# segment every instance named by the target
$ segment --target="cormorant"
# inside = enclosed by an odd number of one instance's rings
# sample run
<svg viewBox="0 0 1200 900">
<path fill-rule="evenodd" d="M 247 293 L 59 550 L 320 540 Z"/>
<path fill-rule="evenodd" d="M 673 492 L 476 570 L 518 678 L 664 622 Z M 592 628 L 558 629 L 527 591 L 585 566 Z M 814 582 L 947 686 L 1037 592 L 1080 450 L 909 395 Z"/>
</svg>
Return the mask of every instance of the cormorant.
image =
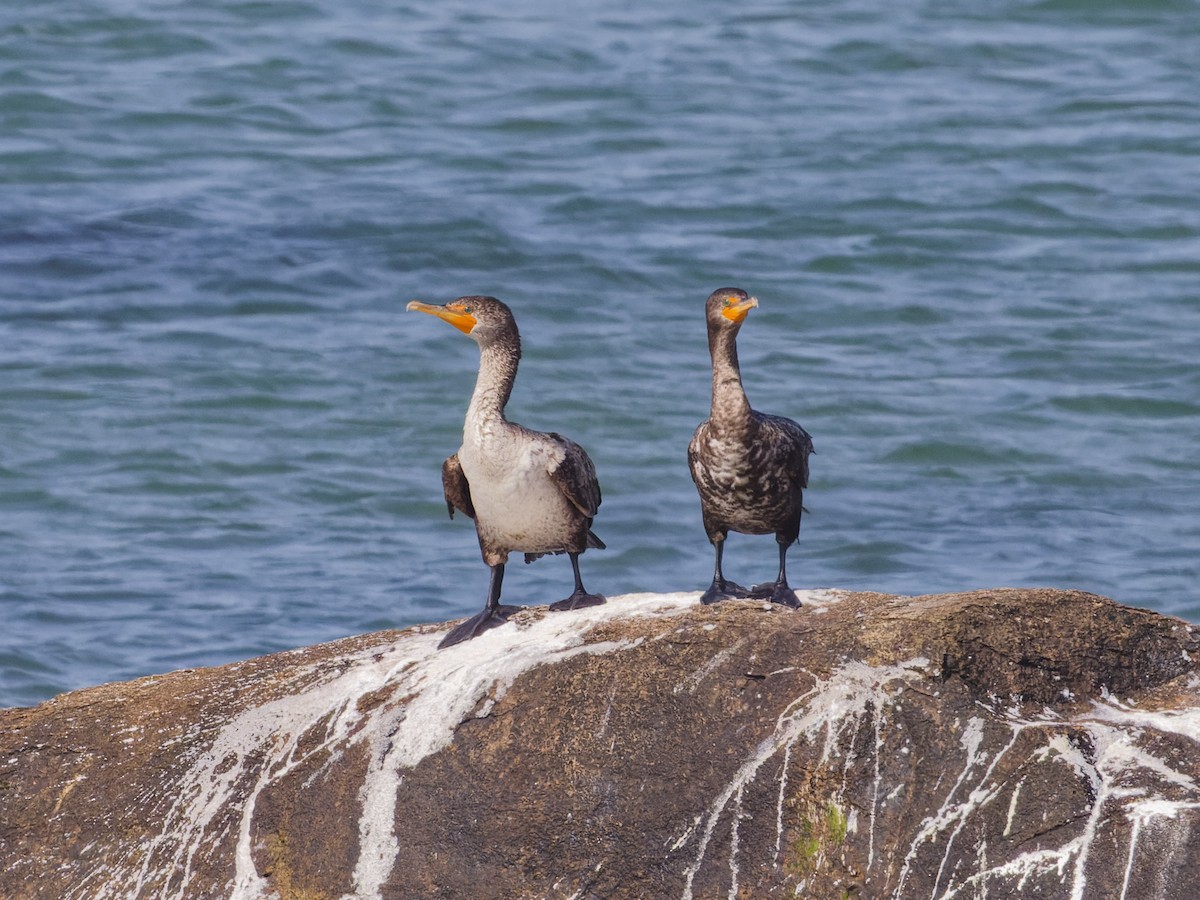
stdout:
<svg viewBox="0 0 1200 900">
<path fill-rule="evenodd" d="M 581 446 L 558 434 L 533 431 L 507 420 L 504 411 L 514 383 L 521 354 L 520 337 L 510 308 L 494 297 L 465 295 L 441 307 L 413 301 L 406 309 L 428 313 L 445 320 L 473 339 L 481 349 L 477 382 L 465 417 L 462 447 L 442 464 L 443 491 L 451 519 L 456 509 L 474 520 L 483 559 L 492 571 L 485 610 L 454 628 L 439 644 L 439 649 L 465 641 L 506 621 L 519 607 L 499 604 L 504 570 L 510 551 L 523 551 L 527 563 L 547 554 L 568 553 L 574 573 L 574 593 L 549 607 L 553 610 L 568 610 L 605 603 L 604 596 L 586 592 L 579 571 L 578 557 L 588 548 L 604 549 L 605 545 L 590 529 L 602 498 L 593 462 Z"/>
<path fill-rule="evenodd" d="M 743 389 L 735 339 L 749 310 L 758 306 L 758 300 L 737 288 L 720 288 L 709 296 L 706 305 L 708 340 L 713 370 L 711 417 L 697 427 L 688 449 L 689 466 L 700 497 L 704 527 L 715 550 L 714 579 L 700 601 L 711 604 L 722 599 L 752 597 L 766 599 L 795 608 L 800 604 L 786 579 L 786 556 L 789 546 L 797 540 L 803 511 L 802 500 L 809 473 L 808 457 L 814 450 L 810 435 L 792 419 L 756 412 L 750 406 Z M 775 533 L 779 548 L 779 569 L 776 581 L 746 589 L 725 579 L 722 569 L 723 544 L 729 530 L 747 534 Z"/>
</svg>

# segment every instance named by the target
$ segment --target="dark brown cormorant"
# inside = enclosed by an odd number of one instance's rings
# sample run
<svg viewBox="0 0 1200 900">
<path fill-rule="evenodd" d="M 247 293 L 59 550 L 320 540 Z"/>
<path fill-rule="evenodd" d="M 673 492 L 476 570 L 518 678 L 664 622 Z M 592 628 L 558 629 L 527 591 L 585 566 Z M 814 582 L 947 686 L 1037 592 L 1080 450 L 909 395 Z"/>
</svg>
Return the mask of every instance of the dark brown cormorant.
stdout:
<svg viewBox="0 0 1200 900">
<path fill-rule="evenodd" d="M 439 645 L 439 649 L 460 643 L 506 621 L 519 607 L 499 604 L 505 564 L 510 551 L 524 551 L 526 563 L 547 554 L 568 553 L 574 573 L 575 591 L 565 599 L 551 604 L 550 609 L 560 611 L 601 604 L 606 598 L 584 590 L 577 557 L 588 548 L 604 548 L 604 543 L 589 530 L 602 498 L 593 463 L 581 446 L 558 434 L 533 431 L 507 420 L 504 411 L 513 387 L 521 354 L 519 333 L 512 312 L 503 302 L 488 296 L 463 296 L 441 307 L 413 301 L 406 309 L 429 313 L 448 322 L 471 337 L 481 348 L 477 382 L 465 417 L 462 447 L 444 462 L 442 472 L 444 495 L 451 518 L 456 508 L 474 520 L 483 559 L 492 570 L 485 610 L 453 629 Z"/>
<path fill-rule="evenodd" d="M 760 597 L 792 607 L 800 605 L 786 578 L 786 552 L 798 538 L 802 512 L 802 498 L 809 476 L 808 456 L 814 451 L 811 437 L 799 424 L 787 418 L 757 412 L 750 407 L 742 385 L 735 340 L 748 311 L 758 305 L 758 300 L 740 289 L 722 288 L 712 293 L 706 303 L 707 333 L 713 371 L 711 416 L 697 428 L 688 449 L 689 466 L 701 500 L 703 524 L 715 551 L 715 570 L 712 583 L 700 600 L 708 604 L 727 598 Z M 779 548 L 779 571 L 776 581 L 746 589 L 725 579 L 722 569 L 723 545 L 729 530 L 747 534 L 775 533 Z"/>
</svg>

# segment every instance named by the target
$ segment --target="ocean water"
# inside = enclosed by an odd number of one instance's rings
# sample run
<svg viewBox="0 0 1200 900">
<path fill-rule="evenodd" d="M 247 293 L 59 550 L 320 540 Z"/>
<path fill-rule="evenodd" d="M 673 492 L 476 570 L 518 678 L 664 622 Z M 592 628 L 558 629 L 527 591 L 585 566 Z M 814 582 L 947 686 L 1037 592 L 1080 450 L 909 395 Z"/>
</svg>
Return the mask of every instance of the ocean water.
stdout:
<svg viewBox="0 0 1200 900">
<path fill-rule="evenodd" d="M 36 703 L 66 689 L 185 667 L 206 666 L 364 631 L 460 617 L 481 606 L 488 581 L 469 522 L 446 518 L 438 468 L 456 447 L 478 357 L 474 344 L 444 323 L 403 311 L 406 301 L 492 293 L 514 307 L 526 348 L 509 415 L 525 425 L 572 435 L 595 459 L 605 497 L 595 528 L 609 546 L 582 559 L 588 589 L 606 592 L 702 590 L 713 562 L 684 458 L 689 435 L 708 410 L 709 374 L 702 308 L 709 291 L 734 284 L 760 297 L 739 341 L 747 390 L 755 407 L 800 420 L 817 444 L 803 532 L 788 565 L 793 585 L 920 593 L 1020 585 L 1076 587 L 1200 622 L 1200 470 L 1200 5 L 1182 0 L 916 3 L 528 3 L 497 13 L 457 0 L 420 6 L 353 0 L 48 0 L 0 8 L 0 706 Z M 559 557 L 508 567 L 505 600 L 543 604 L 570 593 L 570 564 Z M 751 583 L 774 575 L 773 539 L 731 536 L 726 574 Z"/>
</svg>

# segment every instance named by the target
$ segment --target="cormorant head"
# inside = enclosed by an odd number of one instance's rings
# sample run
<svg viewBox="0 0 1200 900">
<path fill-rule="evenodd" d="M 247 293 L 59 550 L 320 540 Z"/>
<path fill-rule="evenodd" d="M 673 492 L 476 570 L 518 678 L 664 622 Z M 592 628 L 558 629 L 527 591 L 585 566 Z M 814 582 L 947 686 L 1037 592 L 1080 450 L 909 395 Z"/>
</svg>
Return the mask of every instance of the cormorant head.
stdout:
<svg viewBox="0 0 1200 900">
<path fill-rule="evenodd" d="M 758 306 L 758 300 L 739 288 L 720 288 L 710 295 L 706 304 L 706 316 L 709 328 L 737 330 L 750 310 Z"/>
<path fill-rule="evenodd" d="M 473 295 L 460 297 L 442 306 L 431 305 L 414 300 L 407 305 L 407 310 L 424 312 L 441 318 L 465 333 L 482 346 L 489 344 L 507 335 L 515 335 L 517 331 L 515 320 L 508 306 L 494 297 Z"/>
</svg>

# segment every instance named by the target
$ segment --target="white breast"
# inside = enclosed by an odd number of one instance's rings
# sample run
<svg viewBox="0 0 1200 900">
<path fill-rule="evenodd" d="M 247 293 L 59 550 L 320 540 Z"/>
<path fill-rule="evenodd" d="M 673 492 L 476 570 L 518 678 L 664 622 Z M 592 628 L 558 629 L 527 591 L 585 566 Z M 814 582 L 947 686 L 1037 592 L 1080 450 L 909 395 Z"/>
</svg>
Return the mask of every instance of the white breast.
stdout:
<svg viewBox="0 0 1200 900">
<path fill-rule="evenodd" d="M 488 541 L 512 550 L 528 552 L 548 552 L 562 549 L 577 514 L 548 474 L 562 459 L 562 449 L 547 442 L 527 439 L 527 435 L 484 434 L 477 440 L 465 441 L 459 452 L 459 458 L 470 488 L 480 534 Z"/>
</svg>

